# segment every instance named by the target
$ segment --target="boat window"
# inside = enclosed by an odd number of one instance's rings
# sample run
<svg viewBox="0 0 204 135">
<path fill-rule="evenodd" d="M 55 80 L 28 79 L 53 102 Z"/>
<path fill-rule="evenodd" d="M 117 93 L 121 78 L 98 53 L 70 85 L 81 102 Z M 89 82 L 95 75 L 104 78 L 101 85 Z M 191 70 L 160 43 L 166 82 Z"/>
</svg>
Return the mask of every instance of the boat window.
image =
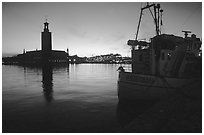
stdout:
<svg viewBox="0 0 204 135">
<path fill-rule="evenodd" d="M 190 49 L 188 44 L 187 47 L 187 51 L 191 50 Z"/>
<path fill-rule="evenodd" d="M 194 49 L 198 48 L 197 47 L 196 43 L 195 45 L 194 43 Z"/>
<path fill-rule="evenodd" d="M 143 61 L 143 57 L 141 53 L 139 56 L 139 61 Z"/>
<path fill-rule="evenodd" d="M 199 48 L 197 48 L 199 51 L 200 48 L 199 43 L 197 47 Z"/>
<path fill-rule="evenodd" d="M 165 53 L 163 52 L 161 56 L 161 59 L 164 60 L 165 60 Z"/>
<path fill-rule="evenodd" d="M 189 50 L 192 50 L 192 44 L 189 45 Z"/>
<path fill-rule="evenodd" d="M 169 61 L 171 58 L 171 53 L 168 53 L 168 57 L 167 55 Z"/>
</svg>

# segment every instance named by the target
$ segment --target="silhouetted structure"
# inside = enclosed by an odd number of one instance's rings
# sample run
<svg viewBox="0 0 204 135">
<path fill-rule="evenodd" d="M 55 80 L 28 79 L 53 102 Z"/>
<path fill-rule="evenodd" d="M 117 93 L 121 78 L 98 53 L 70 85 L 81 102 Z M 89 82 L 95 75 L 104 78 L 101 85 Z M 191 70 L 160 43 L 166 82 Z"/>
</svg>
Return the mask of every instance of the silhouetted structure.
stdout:
<svg viewBox="0 0 204 135">
<path fill-rule="evenodd" d="M 49 23 L 46 21 L 44 24 L 44 30 L 41 34 L 41 49 L 43 50 L 28 51 L 26 52 L 24 48 L 23 53 L 24 54 L 18 54 L 17 56 L 13 57 L 9 57 L 3 58 L 3 62 L 7 64 L 42 64 L 46 62 L 53 63 L 63 63 L 68 62 L 68 58 L 69 56 L 68 52 L 56 50 L 52 50 L 52 36 L 50 31 L 49 30 Z"/>
<path fill-rule="evenodd" d="M 186 37 L 181 37 L 173 35 L 167 34 L 161 34 L 161 25 L 159 22 L 163 20 L 161 18 L 163 11 L 160 7 L 160 4 L 153 3 L 150 6 L 148 2 L 147 5 L 141 9 L 137 31 L 136 38 L 133 40 L 128 40 L 127 45 L 130 45 L 132 49 L 131 51 L 132 55 L 132 72 L 119 72 L 118 85 L 118 94 L 119 100 L 159 100 L 167 98 L 177 94 L 181 94 L 186 95 L 193 98 L 201 99 L 202 91 L 202 58 L 200 54 L 202 41 L 193 34 L 189 38 L 188 34 L 191 31 L 183 31 L 185 36 Z M 148 41 L 137 40 L 141 19 L 144 9 L 148 9 L 152 15 L 154 22 L 156 30 L 156 35 Z"/>
<path fill-rule="evenodd" d="M 46 21 L 44 24 L 44 30 L 41 34 L 42 38 L 41 36 L 41 40 L 42 44 L 41 42 L 42 53 L 42 57 L 43 61 L 48 61 L 50 59 L 52 50 L 52 45 L 51 32 L 49 32 L 49 28 L 48 25 L 50 24 Z"/>
</svg>

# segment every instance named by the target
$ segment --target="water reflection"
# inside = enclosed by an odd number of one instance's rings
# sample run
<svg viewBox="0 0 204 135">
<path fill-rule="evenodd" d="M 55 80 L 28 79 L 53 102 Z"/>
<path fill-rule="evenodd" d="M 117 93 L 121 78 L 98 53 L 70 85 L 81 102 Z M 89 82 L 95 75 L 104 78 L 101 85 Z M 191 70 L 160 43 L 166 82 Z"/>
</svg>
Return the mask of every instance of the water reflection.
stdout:
<svg viewBox="0 0 204 135">
<path fill-rule="evenodd" d="M 47 102 L 51 102 L 53 99 L 53 91 L 54 93 L 53 88 L 53 71 L 56 72 L 63 71 L 64 69 L 66 73 L 67 71 L 67 75 L 69 78 L 69 64 L 63 63 L 65 64 L 53 64 L 47 63 L 43 65 L 42 68 L 42 85 L 44 96 Z"/>
<path fill-rule="evenodd" d="M 3 69 L 3 109 L 3 125 L 7 128 L 3 131 L 12 132 L 84 132 L 114 132 L 119 126 L 115 116 L 116 114 L 115 109 L 117 104 L 116 89 L 116 83 L 118 74 L 116 70 L 119 65 L 97 64 L 81 64 L 75 65 L 71 64 L 61 65 L 60 64 L 51 66 L 47 65 L 45 67 L 39 66 L 4 66 Z M 38 106 L 38 111 L 36 111 L 36 106 Z M 15 104 L 20 101 L 22 103 Z"/>
<path fill-rule="evenodd" d="M 48 64 L 47 64 L 43 66 L 42 67 L 42 84 L 44 96 L 47 102 L 51 102 L 53 99 L 53 69 L 52 65 Z"/>
<path fill-rule="evenodd" d="M 53 73 L 57 74 L 63 72 L 67 73 L 67 78 L 69 78 L 69 64 L 65 63 L 61 64 L 63 63 L 53 64 L 49 63 L 45 63 L 42 65 L 27 65 L 19 66 L 20 68 L 23 67 L 24 79 L 25 81 L 29 81 L 37 79 L 38 78 L 32 78 L 33 75 L 36 75 L 41 77 L 41 72 L 42 74 L 42 79 L 39 80 L 43 83 L 41 85 L 43 89 L 43 93 L 44 97 L 47 102 L 51 102 L 53 99 L 53 94 L 54 90 L 53 89 Z"/>
</svg>

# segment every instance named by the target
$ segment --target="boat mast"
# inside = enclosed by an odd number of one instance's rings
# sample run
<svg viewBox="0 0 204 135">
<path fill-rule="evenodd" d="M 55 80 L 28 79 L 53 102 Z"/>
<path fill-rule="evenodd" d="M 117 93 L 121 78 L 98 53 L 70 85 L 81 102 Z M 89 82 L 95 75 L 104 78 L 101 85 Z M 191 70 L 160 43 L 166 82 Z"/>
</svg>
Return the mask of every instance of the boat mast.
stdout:
<svg viewBox="0 0 204 135">
<path fill-rule="evenodd" d="M 160 18 L 159 19 L 160 13 L 161 12 L 162 14 L 163 10 L 160 10 L 160 4 L 155 5 L 155 4 L 148 5 L 150 4 L 147 2 L 147 6 L 146 6 L 142 8 L 141 9 L 140 14 L 139 21 L 137 29 L 136 38 L 135 39 L 136 41 L 138 36 L 139 30 L 139 29 L 141 21 L 142 14 L 143 10 L 147 9 L 148 7 L 150 11 L 154 20 L 156 28 L 156 35 L 159 35 L 161 33 L 159 24 Z M 154 7 L 154 16 L 152 13 L 150 8 L 153 7 Z"/>
<path fill-rule="evenodd" d="M 139 29 L 141 21 L 142 13 L 143 9 L 142 11 L 142 8 L 141 8 L 139 20 L 138 24 L 137 31 L 136 35 L 135 40 L 137 40 Z"/>
<path fill-rule="evenodd" d="M 159 35 L 159 27 L 158 23 L 159 19 L 159 14 L 157 19 L 157 8 L 154 4 L 154 11 L 155 17 L 154 17 L 156 29 L 156 35 Z"/>
<path fill-rule="evenodd" d="M 162 25 L 162 14 L 163 10 L 161 9 L 160 11 L 160 4 L 153 4 L 149 5 L 148 1 L 147 4 L 145 7 L 141 8 L 139 20 L 138 24 L 137 29 L 135 40 L 128 40 L 128 43 L 126 43 L 132 47 L 132 50 L 135 50 L 135 46 L 138 46 L 140 43 L 137 38 L 138 38 L 139 30 L 142 16 L 143 10 L 148 9 L 149 9 L 150 12 L 153 18 L 156 28 L 156 35 L 160 35 L 161 33 L 160 26 L 161 25 Z M 152 12 L 150 8 L 153 7 L 154 7 L 154 15 Z M 161 23 L 159 26 L 159 21 L 161 20 Z M 160 18 L 161 15 L 161 19 Z"/>
</svg>

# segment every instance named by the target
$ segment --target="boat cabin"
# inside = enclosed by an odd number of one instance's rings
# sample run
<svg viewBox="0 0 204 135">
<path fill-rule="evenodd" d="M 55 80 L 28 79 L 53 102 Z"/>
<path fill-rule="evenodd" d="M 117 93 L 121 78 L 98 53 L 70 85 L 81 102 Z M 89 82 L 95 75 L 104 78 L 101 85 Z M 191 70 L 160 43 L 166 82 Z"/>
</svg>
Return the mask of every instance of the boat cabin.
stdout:
<svg viewBox="0 0 204 135">
<path fill-rule="evenodd" d="M 195 72 L 200 72 L 201 68 L 201 58 L 199 55 L 201 44 L 201 42 L 199 38 L 197 38 L 193 33 L 190 38 L 186 36 L 185 38 L 172 35 L 162 34 L 163 35 L 158 35 L 152 38 L 151 42 L 137 41 L 130 40 L 128 41 L 128 45 L 132 45 L 132 58 L 132 72 L 137 74 L 156 75 L 160 76 L 177 77 L 186 77 L 199 76 L 197 75 L 199 74 Z M 195 69 L 197 69 L 200 71 L 195 71 Z"/>
</svg>

